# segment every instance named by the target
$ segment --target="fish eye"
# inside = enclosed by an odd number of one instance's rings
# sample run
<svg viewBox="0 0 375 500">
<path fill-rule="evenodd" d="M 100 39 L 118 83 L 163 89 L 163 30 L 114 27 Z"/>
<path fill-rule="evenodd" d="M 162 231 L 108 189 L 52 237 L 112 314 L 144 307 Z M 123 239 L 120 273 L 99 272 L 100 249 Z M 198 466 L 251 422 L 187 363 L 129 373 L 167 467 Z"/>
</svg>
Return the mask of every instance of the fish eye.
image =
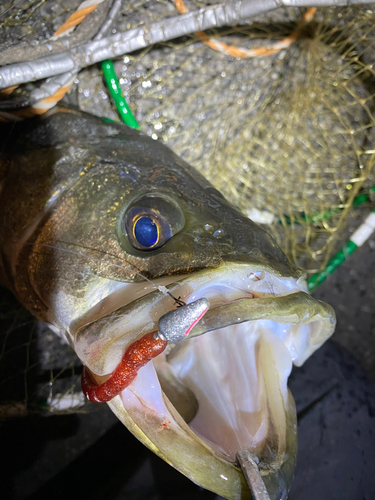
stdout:
<svg viewBox="0 0 375 500">
<path fill-rule="evenodd" d="M 154 250 L 164 245 L 170 238 L 184 227 L 185 223 L 185 219 L 182 211 L 175 201 L 164 196 L 149 195 L 134 201 L 125 213 L 124 218 L 124 227 L 128 240 L 133 247 L 139 250 Z"/>
<path fill-rule="evenodd" d="M 141 245 L 146 248 L 151 248 L 157 243 L 158 239 L 158 227 L 153 218 L 145 216 L 141 216 L 134 224 L 134 236 L 137 242 Z"/>
</svg>

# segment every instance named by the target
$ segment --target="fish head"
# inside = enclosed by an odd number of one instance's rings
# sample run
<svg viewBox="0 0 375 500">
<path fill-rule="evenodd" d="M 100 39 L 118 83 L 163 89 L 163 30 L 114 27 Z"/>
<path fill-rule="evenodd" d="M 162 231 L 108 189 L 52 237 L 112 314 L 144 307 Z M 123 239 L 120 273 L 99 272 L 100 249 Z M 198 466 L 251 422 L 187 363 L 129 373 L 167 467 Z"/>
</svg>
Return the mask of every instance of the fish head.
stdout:
<svg viewBox="0 0 375 500">
<path fill-rule="evenodd" d="M 189 337 L 177 344 L 170 343 L 164 352 L 140 369 L 135 380 L 108 403 L 115 414 L 142 443 L 196 483 L 230 500 L 252 498 L 235 455 L 244 448 L 254 457 L 272 499 L 286 498 L 294 472 L 297 446 L 295 405 L 286 384 L 294 362 L 298 367 L 334 332 L 335 318 L 332 308 L 308 295 L 304 273 L 291 264 L 270 235 L 233 206 L 200 174 L 165 146 L 135 130 L 70 110 L 57 113 L 42 121 L 28 137 L 42 160 L 53 147 L 54 157 L 48 164 L 55 177 L 69 167 L 70 175 L 64 177 L 37 226 L 28 234 L 33 244 L 27 247 L 28 278 L 38 299 L 45 307 L 44 317 L 64 334 L 97 383 L 105 381 L 116 368 L 128 348 L 147 333 L 157 331 L 159 318 L 176 308 L 176 298 L 188 304 L 203 297 L 209 300 L 211 329 L 202 335 Z"/>
</svg>

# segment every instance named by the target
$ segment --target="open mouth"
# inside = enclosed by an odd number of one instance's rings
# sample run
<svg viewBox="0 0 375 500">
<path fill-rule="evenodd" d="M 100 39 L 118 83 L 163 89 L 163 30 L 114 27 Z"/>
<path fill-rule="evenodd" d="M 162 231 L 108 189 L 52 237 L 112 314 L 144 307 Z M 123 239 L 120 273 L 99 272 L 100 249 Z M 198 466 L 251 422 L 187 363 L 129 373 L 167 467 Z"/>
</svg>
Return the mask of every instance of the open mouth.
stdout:
<svg viewBox="0 0 375 500">
<path fill-rule="evenodd" d="M 166 349 L 139 370 L 137 376 L 111 403 L 115 413 L 122 412 L 142 429 L 143 442 L 176 467 L 162 436 L 168 428 L 183 440 L 182 431 L 191 439 L 191 435 L 210 453 L 228 463 L 234 463 L 239 450 L 246 449 L 259 458 L 261 473 L 267 474 L 280 468 L 288 457 L 288 434 L 293 433 L 293 406 L 287 387 L 287 380 L 293 364 L 300 365 L 333 333 L 335 321 L 333 310 L 327 305 L 310 297 L 303 279 L 281 277 L 267 270 L 242 264 L 229 263 L 219 269 L 205 270 L 184 278 L 175 277 L 176 281 L 166 286 L 170 293 L 189 304 L 201 298 L 209 299 L 210 309 L 194 327 L 186 339 L 176 344 L 169 343 Z M 97 383 L 101 384 L 111 376 L 129 348 L 146 335 L 158 330 L 158 319 L 177 306 L 170 296 L 147 289 L 144 294 L 100 318 L 87 318 L 90 322 L 75 333 L 75 349 Z M 155 444 L 158 440 L 157 451 L 149 443 Z M 177 466 L 180 470 L 188 475 L 182 466 Z"/>
</svg>

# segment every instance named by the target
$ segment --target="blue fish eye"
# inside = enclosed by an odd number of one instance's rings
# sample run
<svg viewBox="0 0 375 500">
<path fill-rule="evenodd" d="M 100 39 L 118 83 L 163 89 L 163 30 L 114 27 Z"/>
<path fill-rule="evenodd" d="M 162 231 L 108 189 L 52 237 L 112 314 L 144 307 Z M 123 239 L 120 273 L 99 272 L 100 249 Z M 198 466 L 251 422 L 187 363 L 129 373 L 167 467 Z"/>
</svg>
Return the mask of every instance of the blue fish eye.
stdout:
<svg viewBox="0 0 375 500">
<path fill-rule="evenodd" d="M 134 228 L 134 236 L 138 243 L 146 248 L 151 248 L 157 243 L 158 239 L 158 228 L 152 217 L 142 216 L 136 222 Z"/>
<path fill-rule="evenodd" d="M 135 249 L 139 251 L 146 252 L 153 251 L 162 247 L 176 234 L 183 229 L 185 222 L 184 214 L 179 206 L 173 199 L 169 199 L 167 196 L 146 195 L 134 201 L 127 209 L 120 221 L 120 239 L 127 247 L 127 251 L 131 251 L 128 245 L 128 243 Z"/>
</svg>

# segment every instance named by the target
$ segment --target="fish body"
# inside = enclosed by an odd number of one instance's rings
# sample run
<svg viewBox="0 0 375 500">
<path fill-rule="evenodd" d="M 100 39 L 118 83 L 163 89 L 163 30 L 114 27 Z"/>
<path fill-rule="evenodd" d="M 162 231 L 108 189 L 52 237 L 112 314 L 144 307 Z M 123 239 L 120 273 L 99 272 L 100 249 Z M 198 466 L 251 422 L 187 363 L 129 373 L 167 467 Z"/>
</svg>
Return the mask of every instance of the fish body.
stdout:
<svg viewBox="0 0 375 500">
<path fill-rule="evenodd" d="M 98 384 L 109 378 L 130 346 L 158 328 L 158 319 L 176 308 L 175 297 L 187 303 L 207 297 L 211 309 L 193 329 L 189 338 L 178 344 L 170 344 L 165 351 L 140 369 L 134 381 L 109 402 L 110 407 L 131 432 L 149 448 L 196 483 L 229 499 L 251 499 L 251 493 L 236 460 L 236 452 L 246 448 L 255 458 L 271 499 L 286 498 L 294 472 L 297 446 L 295 406 L 286 382 L 293 363 L 299 365 L 333 333 L 336 318 L 331 307 L 308 296 L 303 273 L 291 264 L 270 235 L 236 209 L 200 174 L 165 146 L 136 130 L 71 109 L 61 108 L 45 117 L 23 122 L 5 130 L 0 167 L 0 279 L 35 316 L 48 323 L 69 342 Z M 208 332 L 197 337 L 199 326 Z"/>
</svg>

